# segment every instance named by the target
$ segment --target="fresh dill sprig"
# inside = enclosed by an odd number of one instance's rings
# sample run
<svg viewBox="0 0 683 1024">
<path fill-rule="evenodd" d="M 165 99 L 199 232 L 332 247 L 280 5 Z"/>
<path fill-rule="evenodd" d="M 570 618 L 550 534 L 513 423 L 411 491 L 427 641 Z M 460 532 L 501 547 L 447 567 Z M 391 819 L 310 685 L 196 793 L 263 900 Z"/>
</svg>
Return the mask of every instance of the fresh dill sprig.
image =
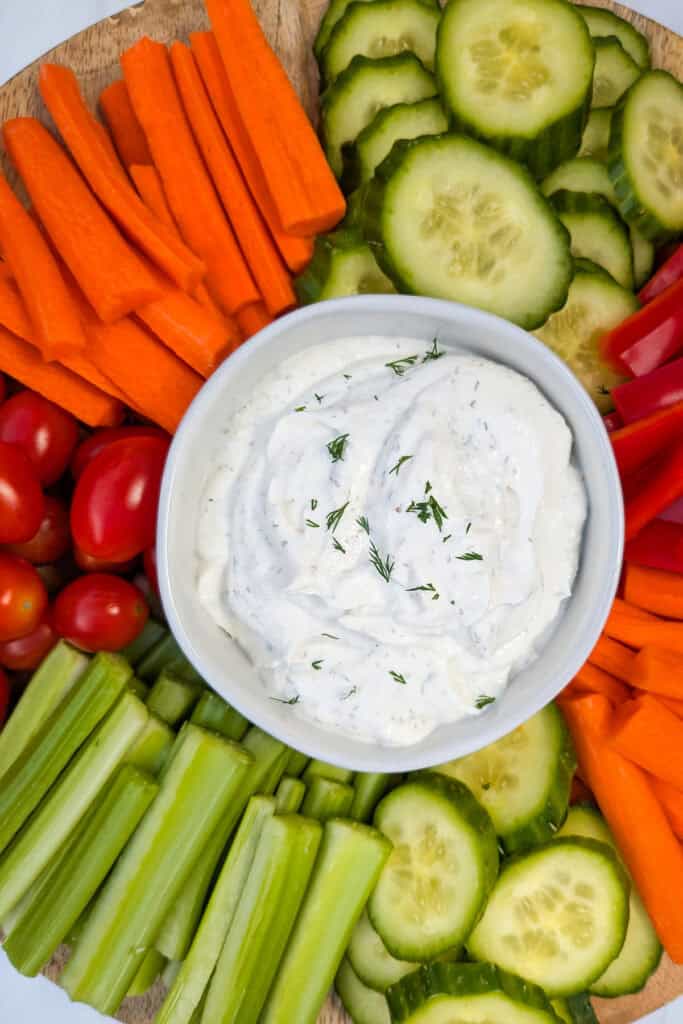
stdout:
<svg viewBox="0 0 683 1024">
<path fill-rule="evenodd" d="M 298 704 L 300 699 L 299 694 L 293 697 L 288 699 L 273 697 L 269 698 L 276 702 L 291 706 Z"/>
<path fill-rule="evenodd" d="M 364 516 L 362 516 L 357 518 L 356 522 L 358 526 L 362 529 L 369 535 L 370 529 L 368 519 Z"/>
<path fill-rule="evenodd" d="M 321 636 L 334 640 L 339 640 L 339 637 L 335 635 L 326 632 L 322 632 Z"/>
<path fill-rule="evenodd" d="M 295 407 L 294 411 L 298 413 L 306 410 L 306 406 L 305 405 L 301 405 L 303 406 Z"/>
<path fill-rule="evenodd" d="M 389 554 L 384 561 L 373 541 L 370 545 L 370 561 L 384 580 L 389 584 L 395 563 Z"/>
<path fill-rule="evenodd" d="M 412 355 L 414 356 L 405 357 L 386 363 L 385 366 L 391 369 L 398 376 L 403 376 L 408 368 L 414 365 L 418 359 L 418 355 Z"/>
<path fill-rule="evenodd" d="M 326 446 L 332 462 L 334 463 L 343 459 L 346 446 L 349 436 L 348 432 L 347 434 L 340 435 L 330 441 Z"/>
<path fill-rule="evenodd" d="M 358 686 L 353 686 L 347 693 L 340 698 L 342 700 L 347 700 L 358 692 Z"/>
<path fill-rule="evenodd" d="M 394 473 L 398 476 L 401 466 L 406 462 L 412 459 L 414 457 L 411 455 L 404 455 L 399 457 L 398 461 L 396 463 L 389 471 L 389 475 L 394 474 Z"/>
<path fill-rule="evenodd" d="M 316 393 L 314 393 L 314 397 L 315 397 L 319 404 L 321 404 L 325 396 L 326 395 L 320 395 Z"/>
<path fill-rule="evenodd" d="M 346 555 L 346 550 L 342 544 L 338 540 L 335 536 L 333 539 L 333 545 L 336 550 Z"/>
<path fill-rule="evenodd" d="M 320 528 L 320 524 L 317 522 L 309 518 L 308 517 L 305 521 L 307 526 L 311 528 Z"/>
<path fill-rule="evenodd" d="M 428 592 L 433 594 L 432 600 L 438 600 L 440 597 L 440 595 L 432 582 L 419 586 L 409 588 L 405 588 L 407 592 Z"/>
<path fill-rule="evenodd" d="M 318 500 L 316 498 L 312 498 L 310 504 L 311 510 L 313 511 L 317 508 L 318 504 Z"/>
<path fill-rule="evenodd" d="M 471 522 L 468 522 L 466 527 L 465 534 L 468 535 L 470 531 L 472 524 Z"/>
<path fill-rule="evenodd" d="M 447 534 L 449 535 L 444 536 L 442 540 L 442 543 L 446 543 L 447 542 L 452 538 L 452 534 Z"/>
<path fill-rule="evenodd" d="M 478 561 L 483 560 L 483 556 L 479 553 L 475 552 L 468 552 L 464 554 L 456 557 L 458 560 L 469 561 Z"/>
<path fill-rule="evenodd" d="M 344 379 L 348 380 L 352 379 L 352 375 L 348 374 L 349 373 L 344 373 L 343 375 Z"/>
<path fill-rule="evenodd" d="M 408 513 L 415 513 L 421 522 L 426 523 L 432 518 L 439 531 L 442 531 L 444 520 L 448 519 L 448 515 L 443 507 L 429 491 L 431 491 L 431 485 L 428 481 L 425 490 L 425 494 L 429 494 L 428 499 L 423 501 L 411 501 L 406 510 Z"/>
<path fill-rule="evenodd" d="M 476 709 L 480 710 L 491 704 L 495 702 L 496 699 L 497 698 L 485 695 L 481 695 L 476 699 L 475 704 Z"/>
<path fill-rule="evenodd" d="M 391 670 L 390 669 L 389 674 L 392 678 L 396 682 L 402 685 L 407 685 L 407 681 L 405 677 L 401 673 Z"/>
<path fill-rule="evenodd" d="M 431 483 L 428 479 L 425 484 L 424 494 L 428 494 L 432 491 L 432 487 Z"/>
<path fill-rule="evenodd" d="M 328 513 L 326 517 L 326 523 L 328 531 L 334 533 L 346 510 L 349 504 L 348 500 L 344 505 Z"/>
<path fill-rule="evenodd" d="M 432 346 L 425 354 L 422 361 L 423 363 L 431 360 L 435 360 L 442 357 L 445 353 L 438 349 L 438 338 L 436 337 L 432 341 Z"/>
<path fill-rule="evenodd" d="M 321 659 L 311 662 L 313 670 L 320 671 L 321 667 L 323 663 L 324 659 Z"/>
</svg>

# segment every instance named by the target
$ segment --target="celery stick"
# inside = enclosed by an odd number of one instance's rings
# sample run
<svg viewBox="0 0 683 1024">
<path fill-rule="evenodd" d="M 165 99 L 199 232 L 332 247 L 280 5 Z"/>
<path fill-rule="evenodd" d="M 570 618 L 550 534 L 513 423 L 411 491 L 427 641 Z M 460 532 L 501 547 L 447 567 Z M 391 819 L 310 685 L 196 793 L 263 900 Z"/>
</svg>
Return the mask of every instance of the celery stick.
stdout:
<svg viewBox="0 0 683 1024">
<path fill-rule="evenodd" d="M 301 776 L 309 763 L 309 759 L 307 755 L 295 750 L 290 750 L 289 760 L 288 761 L 286 771 L 289 776 L 296 777 Z"/>
<path fill-rule="evenodd" d="M 196 685 L 183 680 L 167 669 L 163 669 L 152 687 L 147 701 L 147 705 L 150 711 L 171 726 L 175 726 L 187 719 L 199 697 L 200 691 Z"/>
<path fill-rule="evenodd" d="M 145 683 L 133 676 L 128 684 L 128 689 L 133 693 L 145 704 L 147 700 L 150 692 L 150 687 Z"/>
<path fill-rule="evenodd" d="M 49 961 L 58 947 L 66 938 L 105 878 L 158 792 L 158 786 L 148 775 L 129 765 L 123 765 L 117 772 L 101 799 L 87 817 L 83 828 L 61 857 L 55 869 L 49 872 L 32 892 L 30 900 L 5 945 L 5 950 L 16 968 L 26 975 L 33 976 Z"/>
<path fill-rule="evenodd" d="M 259 1024 L 314 1024 L 341 962 L 350 937 L 391 850 L 391 843 L 377 830 L 355 822 L 335 820 L 327 823 L 311 883 L 261 1017 Z"/>
<path fill-rule="evenodd" d="M 249 721 L 233 708 L 217 694 L 212 691 L 206 691 L 202 695 L 191 716 L 191 721 L 198 725 L 217 732 L 225 737 L 239 742 L 244 736 L 249 726 Z"/>
<path fill-rule="evenodd" d="M 309 762 L 302 776 L 308 786 L 314 777 L 321 777 L 344 784 L 349 784 L 353 778 L 353 773 L 352 771 L 318 760 L 314 759 Z"/>
<path fill-rule="evenodd" d="M 321 836 L 320 825 L 297 816 L 275 816 L 265 823 L 250 872 L 212 978 L 202 1020 L 203 1024 L 253 1024 L 257 1019 L 283 952 L 290 931 L 310 877 Z M 287 928 L 279 927 L 277 945 L 272 942 L 281 914 L 287 918 Z M 297 900 L 292 899 L 290 891 L 295 889 Z"/>
<path fill-rule="evenodd" d="M 355 778 L 353 786 L 354 790 L 354 797 L 349 813 L 350 818 L 363 822 L 370 822 L 376 806 L 390 787 L 395 776 L 384 773 L 358 773 Z"/>
<path fill-rule="evenodd" d="M 168 635 L 167 630 L 156 620 L 149 618 L 142 631 L 135 640 L 120 652 L 123 657 L 130 662 L 134 668 L 158 642 Z"/>
<path fill-rule="evenodd" d="M 159 774 L 165 764 L 176 738 L 173 732 L 166 723 L 151 713 L 147 723 L 126 757 L 126 762 L 131 764 L 155 776 Z"/>
<path fill-rule="evenodd" d="M 254 796 L 249 802 L 190 949 L 156 1019 L 156 1024 L 186 1024 L 200 1004 L 218 959 L 249 873 L 264 824 L 275 812 L 275 801 L 270 797 Z"/>
<path fill-rule="evenodd" d="M 126 692 L 55 785 L 0 862 L 0 921 L 22 897 L 43 871 L 87 811 L 145 725 L 148 717 L 147 709 L 133 694 Z"/>
<path fill-rule="evenodd" d="M 276 809 L 278 814 L 296 814 L 300 808 L 306 793 L 306 786 L 302 780 L 285 775 L 282 779 L 276 792 Z"/>
<path fill-rule="evenodd" d="M 122 659 L 110 654 L 98 654 L 77 681 L 72 690 L 50 718 L 45 721 L 4 775 L 0 789 L 0 853 L 5 850 L 9 843 L 28 818 L 67 763 L 121 694 L 132 672 L 130 666 Z"/>
<path fill-rule="evenodd" d="M 0 779 L 23 751 L 32 738 L 71 690 L 88 665 L 88 657 L 61 640 L 46 657 L 32 676 L 11 716 L 0 733 Z"/>
<path fill-rule="evenodd" d="M 162 974 L 162 980 L 167 992 L 172 987 L 182 967 L 183 963 L 184 962 L 172 960 L 167 962 L 167 963 Z"/>
<path fill-rule="evenodd" d="M 167 963 L 166 958 L 155 949 L 151 948 L 147 953 L 140 967 L 127 992 L 127 997 L 138 997 L 144 995 L 155 983 L 162 973 Z"/>
<path fill-rule="evenodd" d="M 321 776 L 314 775 L 310 779 L 301 809 L 302 814 L 323 821 L 336 817 L 344 817 L 348 815 L 354 798 L 354 791 L 352 786 L 343 784 Z"/>
<path fill-rule="evenodd" d="M 199 675 L 183 654 L 173 636 L 169 633 L 152 647 L 136 667 L 136 672 L 139 677 L 146 681 L 155 679 L 163 670 L 167 669 L 186 681 L 192 683 L 199 684 L 203 682 Z"/>
<path fill-rule="evenodd" d="M 251 727 L 242 741 L 242 745 L 254 756 L 255 764 L 250 774 L 251 793 L 265 793 L 269 795 L 274 792 L 285 769 L 289 756 L 289 750 L 284 744 L 265 733 L 257 727 Z"/>
<path fill-rule="evenodd" d="M 177 898 L 201 851 L 245 781 L 252 760 L 244 749 L 196 726 L 187 724 L 182 741 L 163 777 L 159 794 L 120 858 L 94 906 L 75 950 L 61 977 L 61 983 L 74 1001 L 85 1001 L 104 1014 L 116 1012 L 170 908 Z"/>
</svg>

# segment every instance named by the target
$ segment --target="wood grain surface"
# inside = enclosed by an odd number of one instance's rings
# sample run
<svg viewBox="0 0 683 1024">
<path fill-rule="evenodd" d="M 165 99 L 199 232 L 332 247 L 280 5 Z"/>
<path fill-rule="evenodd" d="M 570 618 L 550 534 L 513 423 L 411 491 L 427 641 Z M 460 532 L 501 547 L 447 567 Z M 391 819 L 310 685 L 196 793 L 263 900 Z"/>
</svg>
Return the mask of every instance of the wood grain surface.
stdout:
<svg viewBox="0 0 683 1024">
<path fill-rule="evenodd" d="M 145 33 L 162 42 L 188 38 L 188 32 L 209 27 L 202 0 L 144 0 L 123 13 L 109 18 L 69 40 L 40 59 L 69 64 L 76 72 L 93 107 L 100 90 L 120 75 L 118 60 L 119 53 Z M 311 46 L 326 0 L 252 0 L 269 40 L 278 53 L 312 118 L 317 119 L 318 77 Z M 683 968 L 675 968 L 666 957 L 643 993 L 615 1000 L 594 1000 L 601 1024 L 630 1024 L 683 992 Z M 683 38 L 610 0 L 592 0 L 593 5 L 610 9 L 630 21 L 649 37 L 654 67 L 668 68 L 683 80 Z M 19 115 L 34 115 L 50 123 L 37 91 L 38 61 L 16 76 L 0 90 L 0 121 Z M 144 998 L 127 1000 L 117 1017 L 127 1024 L 150 1024 L 164 994 L 160 983 Z M 319 1018 L 318 1024 L 346 1024 L 348 1020 L 335 997 L 331 996 Z M 56 961 L 46 973 L 55 978 L 60 967 Z M 3 152 L 0 157 L 10 177 L 12 173 Z M 681 893 L 671 897 L 681 899 Z"/>
</svg>

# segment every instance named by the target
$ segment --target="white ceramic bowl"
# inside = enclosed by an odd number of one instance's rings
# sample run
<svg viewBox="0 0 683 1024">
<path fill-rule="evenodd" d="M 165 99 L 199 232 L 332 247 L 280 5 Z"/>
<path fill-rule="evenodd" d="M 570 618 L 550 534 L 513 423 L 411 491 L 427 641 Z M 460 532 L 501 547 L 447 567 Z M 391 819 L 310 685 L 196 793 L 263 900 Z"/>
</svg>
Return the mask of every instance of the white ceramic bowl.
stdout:
<svg viewBox="0 0 683 1024">
<path fill-rule="evenodd" d="M 504 735 L 552 700 L 581 666 L 599 636 L 618 584 L 623 544 L 623 510 L 620 484 L 607 435 L 592 400 L 564 364 L 531 335 L 499 318 L 465 306 L 436 300 L 399 296 L 369 296 L 337 300 L 306 307 L 273 323 L 233 354 L 203 387 L 185 416 L 171 448 L 162 485 L 158 534 L 158 572 L 163 605 L 171 628 L 187 657 L 210 685 L 253 723 L 306 754 L 356 770 L 398 772 L 431 766 L 476 750 Z M 246 658 L 208 616 L 197 597 L 195 538 L 199 503 L 222 429 L 265 374 L 279 361 L 325 340 L 364 335 L 415 337 L 429 343 L 437 335 L 441 346 L 455 345 L 512 367 L 533 380 L 565 418 L 574 433 L 576 462 L 582 473 L 590 504 L 577 579 L 561 619 L 537 660 L 511 680 L 503 696 L 481 715 L 441 726 L 419 743 L 405 747 L 385 747 L 339 734 L 308 721 L 270 698 Z"/>
</svg>

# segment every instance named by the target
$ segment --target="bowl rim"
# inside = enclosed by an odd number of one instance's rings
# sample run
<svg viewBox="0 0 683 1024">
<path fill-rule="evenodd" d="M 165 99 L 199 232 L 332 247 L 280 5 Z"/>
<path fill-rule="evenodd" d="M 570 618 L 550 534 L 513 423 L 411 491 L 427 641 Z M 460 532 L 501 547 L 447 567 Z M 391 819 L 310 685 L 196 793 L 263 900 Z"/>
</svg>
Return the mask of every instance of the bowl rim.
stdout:
<svg viewBox="0 0 683 1024">
<path fill-rule="evenodd" d="M 241 694 L 225 696 L 230 689 L 230 678 L 220 690 L 212 681 L 213 670 L 208 657 L 187 630 L 174 598 L 169 555 L 169 523 L 172 497 L 177 478 L 179 457 L 186 440 L 234 375 L 257 353 L 275 343 L 282 335 L 322 316 L 344 315 L 348 311 L 387 314 L 403 311 L 452 322 L 455 309 L 472 323 L 478 322 L 523 343 L 540 357 L 539 372 L 533 382 L 543 391 L 543 362 L 553 365 L 571 391 L 577 408 L 575 415 L 585 415 L 596 440 L 608 490 L 618 516 L 617 535 L 610 537 L 611 557 L 609 573 L 591 607 L 594 638 L 596 642 L 612 605 L 620 579 L 624 542 L 623 498 L 618 472 L 607 433 L 597 408 L 577 377 L 557 355 L 531 333 L 487 311 L 446 300 L 393 294 L 344 297 L 304 306 L 277 319 L 240 346 L 203 384 L 183 417 L 170 447 L 161 483 L 156 541 L 159 590 L 169 628 L 181 649 L 206 683 L 255 725 L 308 756 L 363 772 L 403 772 L 428 768 L 419 745 L 395 746 L 359 740 L 301 716 L 295 717 L 306 729 L 309 742 L 291 741 L 287 720 L 265 707 L 259 709 L 260 694 L 252 702 L 241 700 Z M 503 722 L 483 714 L 476 718 L 476 740 L 451 756 L 463 756 L 482 748 L 515 729 L 557 696 L 565 684 L 541 687 L 533 710 L 506 709 Z M 360 745 L 352 765 L 333 750 L 336 739 Z M 573 667 L 570 679 L 585 661 L 591 646 L 586 643 L 587 651 L 567 659 Z M 574 436 L 574 424 L 563 414 Z M 444 756 L 431 764 L 450 759 Z M 500 365 L 510 365 L 499 358 Z"/>
</svg>

